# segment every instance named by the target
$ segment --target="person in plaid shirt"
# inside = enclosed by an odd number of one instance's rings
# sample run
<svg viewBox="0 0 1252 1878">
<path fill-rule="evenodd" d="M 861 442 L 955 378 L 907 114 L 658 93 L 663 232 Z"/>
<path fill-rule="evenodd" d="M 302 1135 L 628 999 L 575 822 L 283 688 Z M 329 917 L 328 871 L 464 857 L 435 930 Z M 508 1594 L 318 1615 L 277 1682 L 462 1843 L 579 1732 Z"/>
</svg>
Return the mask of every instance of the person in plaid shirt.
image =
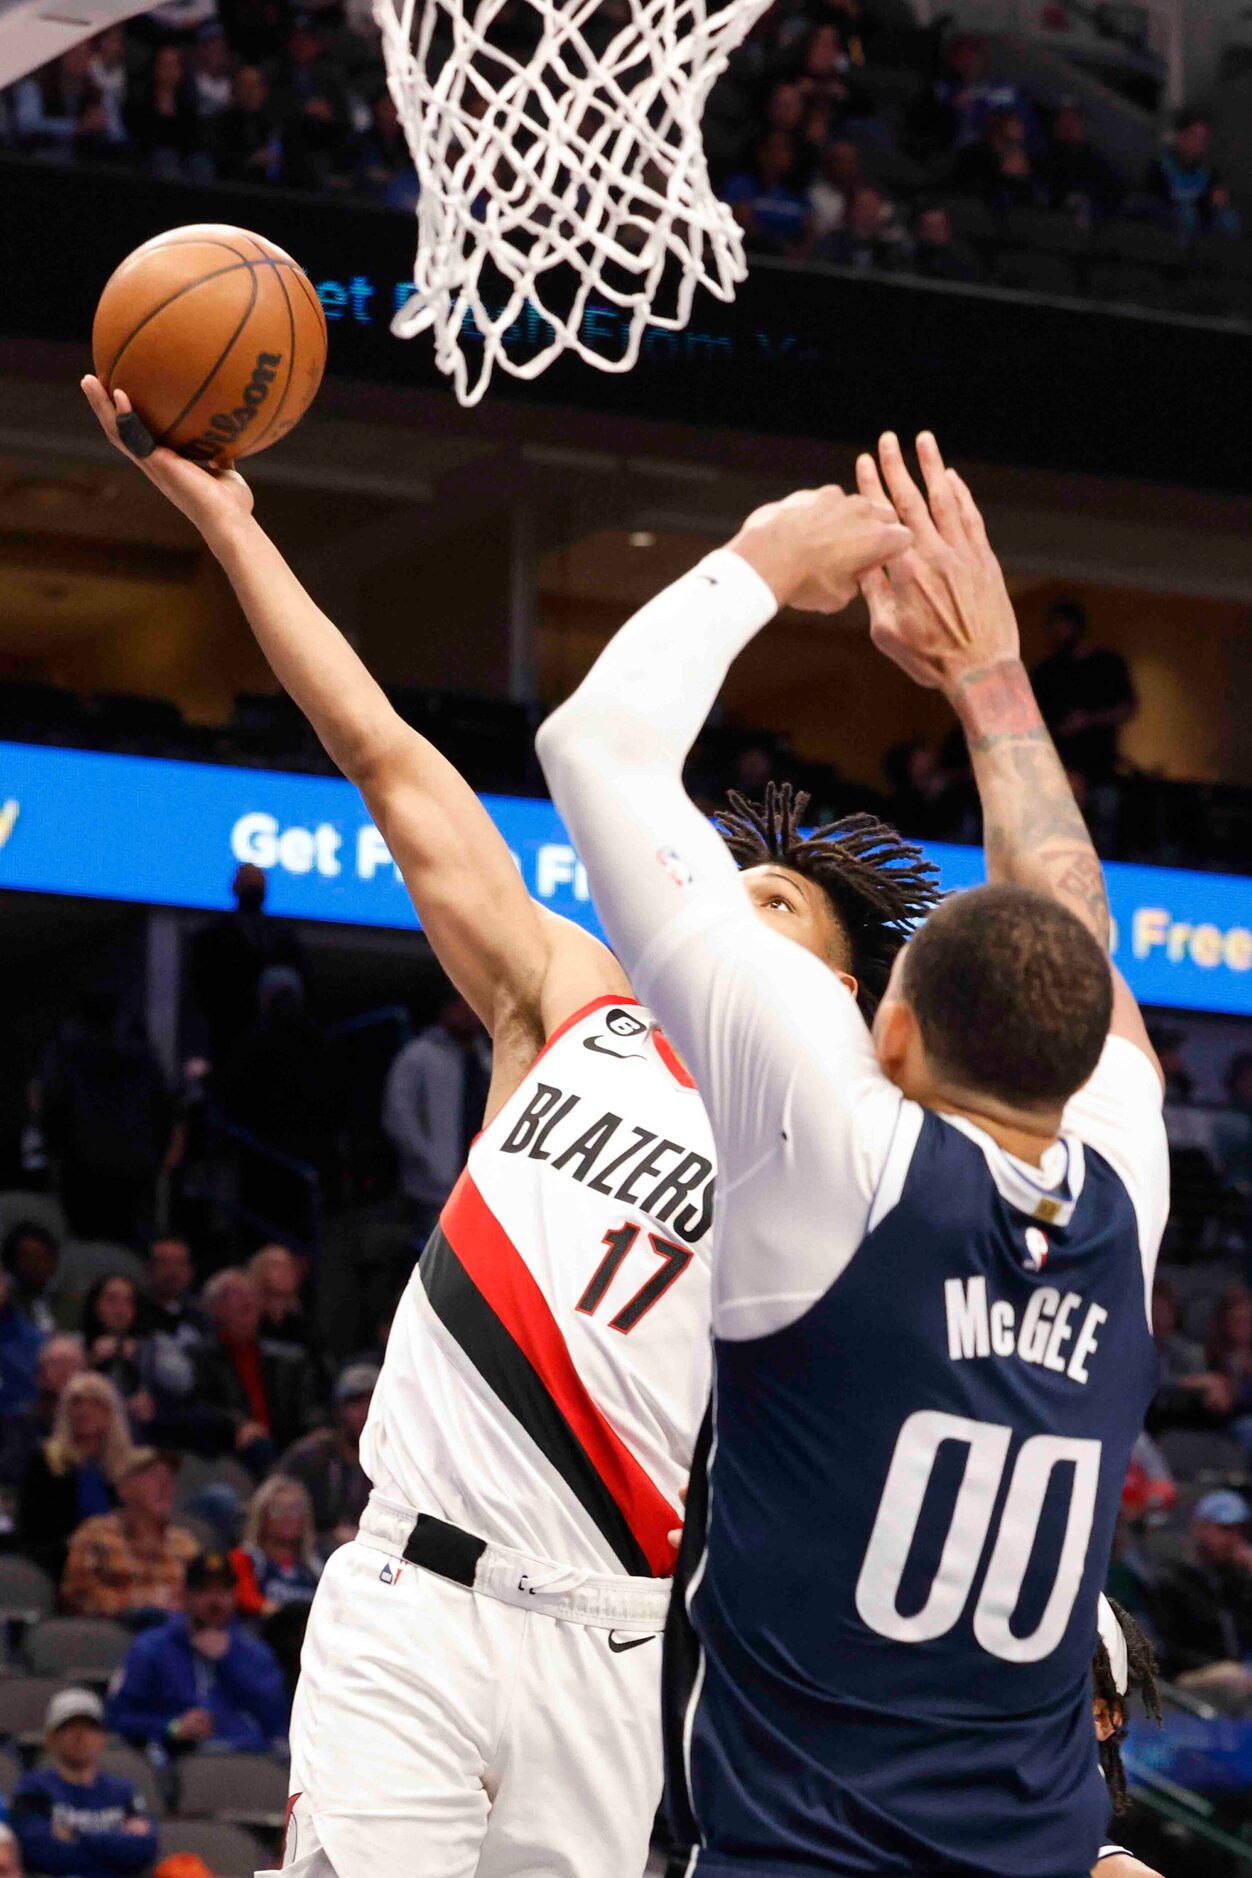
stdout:
<svg viewBox="0 0 1252 1878">
<path fill-rule="evenodd" d="M 121 1505 L 118 1511 L 88 1519 L 73 1534 L 61 1588 L 63 1608 L 77 1615 L 116 1617 L 147 1610 L 176 1611 L 183 1608 L 186 1564 L 198 1551 L 198 1543 L 189 1530 L 172 1523 L 175 1462 L 153 1448 L 135 1448 L 118 1483 Z"/>
</svg>

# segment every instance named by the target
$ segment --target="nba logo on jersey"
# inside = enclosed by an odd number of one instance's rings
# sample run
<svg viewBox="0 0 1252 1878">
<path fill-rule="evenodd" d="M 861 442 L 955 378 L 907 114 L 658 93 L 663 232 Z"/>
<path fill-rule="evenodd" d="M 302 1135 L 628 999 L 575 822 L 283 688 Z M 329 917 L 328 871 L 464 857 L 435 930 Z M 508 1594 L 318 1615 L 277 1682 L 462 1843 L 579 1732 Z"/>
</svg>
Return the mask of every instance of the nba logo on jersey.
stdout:
<svg viewBox="0 0 1252 1878">
<path fill-rule="evenodd" d="M 1046 1264 L 1049 1253 L 1049 1243 L 1045 1234 L 1038 1227 L 1033 1226 L 1026 1228 L 1025 1237 L 1026 1249 L 1024 1263 L 1027 1269 L 1036 1272 L 1041 1271 Z"/>
</svg>

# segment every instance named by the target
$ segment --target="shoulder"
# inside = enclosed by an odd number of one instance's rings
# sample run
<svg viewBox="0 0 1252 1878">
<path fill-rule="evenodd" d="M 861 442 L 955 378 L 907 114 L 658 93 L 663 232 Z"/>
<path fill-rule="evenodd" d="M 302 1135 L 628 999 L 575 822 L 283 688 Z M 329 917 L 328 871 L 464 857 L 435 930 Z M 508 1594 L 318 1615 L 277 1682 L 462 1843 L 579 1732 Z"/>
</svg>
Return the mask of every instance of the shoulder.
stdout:
<svg viewBox="0 0 1252 1878">
<path fill-rule="evenodd" d="M 200 1543 L 189 1529 L 175 1523 L 168 1528 L 166 1538 L 166 1547 L 169 1552 L 186 1561 L 197 1555 L 201 1548 Z"/>
<path fill-rule="evenodd" d="M 22 1774 L 15 1786 L 12 1795 L 12 1803 L 17 1806 L 24 1801 L 44 1799 L 51 1791 L 54 1777 L 52 1769 L 45 1767 L 30 1770 Z"/>
</svg>

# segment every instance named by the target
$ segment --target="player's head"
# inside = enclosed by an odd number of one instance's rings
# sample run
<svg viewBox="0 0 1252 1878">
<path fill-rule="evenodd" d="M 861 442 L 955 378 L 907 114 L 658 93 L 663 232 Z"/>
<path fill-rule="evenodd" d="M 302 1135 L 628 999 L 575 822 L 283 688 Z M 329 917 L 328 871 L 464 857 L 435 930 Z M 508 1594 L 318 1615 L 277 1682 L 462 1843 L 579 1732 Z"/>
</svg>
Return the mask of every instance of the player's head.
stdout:
<svg viewBox="0 0 1252 1878">
<path fill-rule="evenodd" d="M 929 1106 L 956 1106 L 1003 1121 L 1052 1130 L 1067 1100 L 1084 1084 L 1096 1067 L 1112 1018 L 1112 980 L 1107 957 L 1089 930 L 1056 900 L 1027 888 L 992 884 L 950 896 L 934 909 L 897 960 L 875 1022 L 875 1046 L 884 1071 L 909 1097 Z"/>
<path fill-rule="evenodd" d="M 1156 1678 L 1157 1664 L 1153 1647 L 1133 1617 L 1114 1601 L 1102 1596 L 1099 1603 L 1098 1624 L 1099 1636 L 1093 1660 L 1093 1715 L 1100 1759 L 1114 1812 L 1121 1813 L 1128 1805 L 1127 1786 L 1120 1745 L 1126 1734 L 1130 1700 L 1137 1695 L 1147 1716 L 1160 1722 L 1162 1712 Z"/>
<path fill-rule="evenodd" d="M 865 1018 L 871 1019 L 886 988 L 894 961 L 913 925 L 936 903 L 936 871 L 916 846 L 901 839 L 894 829 L 867 814 L 852 815 L 802 835 L 800 825 L 809 798 L 804 792 L 770 782 L 762 805 L 755 805 L 733 790 L 715 823 L 743 874 L 759 918 L 830 965 L 855 993 Z"/>
</svg>

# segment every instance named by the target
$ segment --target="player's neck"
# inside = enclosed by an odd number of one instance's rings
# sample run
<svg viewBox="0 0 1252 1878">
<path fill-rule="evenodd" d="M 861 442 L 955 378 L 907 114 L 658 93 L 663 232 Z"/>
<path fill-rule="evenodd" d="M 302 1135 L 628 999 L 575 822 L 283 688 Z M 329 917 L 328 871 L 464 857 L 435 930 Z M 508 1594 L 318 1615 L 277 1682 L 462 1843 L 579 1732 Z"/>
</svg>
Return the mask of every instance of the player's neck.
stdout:
<svg viewBox="0 0 1252 1878">
<path fill-rule="evenodd" d="M 1058 1140 L 1060 1117 L 1027 1118 L 996 1114 L 962 1101 L 940 1096 L 927 1105 L 939 1113 L 959 1116 L 975 1125 L 1007 1153 L 1034 1166 L 1040 1166 L 1047 1151 Z"/>
</svg>

